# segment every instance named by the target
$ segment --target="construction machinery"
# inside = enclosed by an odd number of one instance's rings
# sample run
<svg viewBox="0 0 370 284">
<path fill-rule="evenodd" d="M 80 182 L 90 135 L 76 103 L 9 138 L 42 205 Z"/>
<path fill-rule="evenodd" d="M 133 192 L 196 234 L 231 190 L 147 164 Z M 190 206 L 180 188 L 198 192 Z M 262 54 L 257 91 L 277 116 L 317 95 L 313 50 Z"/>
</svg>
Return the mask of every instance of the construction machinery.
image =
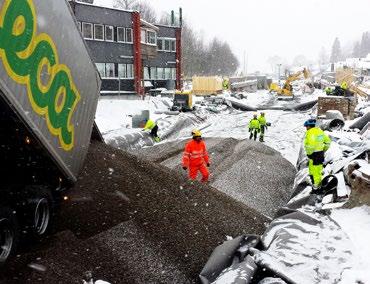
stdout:
<svg viewBox="0 0 370 284">
<path fill-rule="evenodd" d="M 173 105 L 171 108 L 172 111 L 180 111 L 185 112 L 194 110 L 193 109 L 193 95 L 191 91 L 184 91 L 176 90 L 173 99 Z"/>
<path fill-rule="evenodd" d="M 92 135 L 100 88 L 100 78 L 95 66 L 91 59 L 67 1 L 51 0 L 0 0 L 0 87 L 0 160 L 2 165 L 0 184 L 0 267 L 15 253 L 18 241 L 23 236 L 29 239 L 41 237 L 46 234 L 52 222 L 55 209 L 65 200 L 68 200 L 68 191 L 74 184 L 85 159 Z M 96 127 L 95 135 L 101 138 Z M 58 12 L 57 18 L 54 11 Z"/>
<path fill-rule="evenodd" d="M 286 80 L 282 88 L 277 84 L 275 83 L 271 83 L 270 88 L 269 87 L 270 92 L 276 92 L 277 96 L 277 98 L 283 100 L 287 100 L 294 99 L 294 95 L 293 91 L 292 82 L 302 78 L 302 74 L 305 79 L 306 79 L 310 77 L 310 72 L 305 68 L 304 67 L 303 71 L 300 71 L 289 76 Z"/>
</svg>

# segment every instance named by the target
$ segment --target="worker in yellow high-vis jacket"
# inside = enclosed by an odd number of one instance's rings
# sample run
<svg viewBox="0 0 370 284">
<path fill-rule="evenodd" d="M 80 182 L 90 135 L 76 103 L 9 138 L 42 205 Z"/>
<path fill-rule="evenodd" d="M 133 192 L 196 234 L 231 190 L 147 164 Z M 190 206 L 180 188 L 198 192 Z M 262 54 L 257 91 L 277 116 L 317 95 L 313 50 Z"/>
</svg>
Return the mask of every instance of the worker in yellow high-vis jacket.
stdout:
<svg viewBox="0 0 370 284">
<path fill-rule="evenodd" d="M 160 140 L 160 139 L 157 132 L 158 132 L 158 126 L 154 121 L 150 119 L 146 119 L 145 121 L 146 123 L 144 127 L 143 131 L 148 130 L 150 130 L 150 134 L 153 138 L 155 142 L 159 142 Z"/>
<path fill-rule="evenodd" d="M 250 121 L 248 126 L 250 134 L 249 139 L 255 138 L 253 139 L 255 140 L 257 139 L 257 135 L 260 131 L 260 123 L 257 117 L 258 116 L 256 112 L 255 114 L 254 112 L 253 117 Z"/>
<path fill-rule="evenodd" d="M 313 190 L 318 190 L 321 186 L 323 167 L 325 156 L 325 152 L 330 148 L 331 141 L 328 135 L 322 130 L 316 126 L 316 119 L 309 119 L 303 124 L 307 129 L 304 142 L 304 147 L 307 155 L 309 159 L 309 174 L 311 178 L 312 182 L 312 186 Z"/>
<path fill-rule="evenodd" d="M 266 119 L 265 114 L 264 112 L 261 112 L 259 118 L 258 116 L 258 120 L 260 124 L 260 136 L 259 140 L 260 142 L 264 142 L 264 137 L 265 131 L 267 128 L 267 123 Z"/>
</svg>

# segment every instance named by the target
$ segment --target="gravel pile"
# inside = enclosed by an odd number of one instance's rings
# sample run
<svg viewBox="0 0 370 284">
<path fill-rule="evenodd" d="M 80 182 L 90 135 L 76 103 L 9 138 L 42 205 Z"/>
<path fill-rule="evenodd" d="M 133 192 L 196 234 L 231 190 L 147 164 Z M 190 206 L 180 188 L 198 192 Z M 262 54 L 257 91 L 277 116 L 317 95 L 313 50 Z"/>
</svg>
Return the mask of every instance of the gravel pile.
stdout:
<svg viewBox="0 0 370 284">
<path fill-rule="evenodd" d="M 268 221 L 263 215 L 213 188 L 196 182 L 191 183 L 176 170 L 169 169 L 160 164 L 144 161 L 135 156 L 99 143 L 95 143 L 91 145 L 85 166 L 75 187 L 71 192 L 71 201 L 63 206 L 54 234 L 47 240 L 39 244 L 30 251 L 29 247 L 14 260 L 0 277 L 0 283 L 81 283 L 82 276 L 85 271 L 91 270 L 97 279 L 102 279 L 114 283 L 196 283 L 198 275 L 214 248 L 225 240 L 227 236 L 237 236 L 244 233 L 255 234 L 262 234 Z"/>
<path fill-rule="evenodd" d="M 210 181 L 212 186 L 262 213 L 272 218 L 279 207 L 285 205 L 289 199 L 296 172 L 295 168 L 284 158 L 276 151 L 262 143 L 249 140 L 239 140 L 231 138 L 205 138 L 211 161 L 211 176 Z M 143 158 L 166 166 L 186 176 L 186 172 L 181 169 L 181 160 L 184 146 L 187 141 L 178 141 L 158 145 L 154 147 L 140 150 L 137 154 Z"/>
</svg>

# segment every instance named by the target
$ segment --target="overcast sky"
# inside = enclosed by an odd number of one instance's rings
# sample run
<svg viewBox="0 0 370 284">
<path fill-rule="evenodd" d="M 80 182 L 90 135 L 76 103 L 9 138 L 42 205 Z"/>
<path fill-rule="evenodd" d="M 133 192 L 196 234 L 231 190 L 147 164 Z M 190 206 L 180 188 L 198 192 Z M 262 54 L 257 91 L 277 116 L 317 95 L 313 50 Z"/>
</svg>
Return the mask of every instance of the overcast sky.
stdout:
<svg viewBox="0 0 370 284">
<path fill-rule="evenodd" d="M 169 12 L 182 6 L 184 18 L 200 33 L 207 39 L 217 36 L 229 43 L 243 65 L 244 50 L 248 58 L 248 71 L 260 70 L 265 71 L 272 71 L 266 61 L 269 56 L 277 55 L 286 58 L 290 63 L 295 56 L 302 54 L 311 59 L 317 61 L 319 51 L 323 45 L 329 54 L 335 36 L 339 38 L 343 46 L 361 37 L 362 32 L 370 30 L 370 0 L 239 0 L 220 1 L 210 0 L 146 0 L 157 10 L 159 14 L 163 11 Z M 110 4 L 113 0 L 94 0 L 98 3 Z"/>
</svg>

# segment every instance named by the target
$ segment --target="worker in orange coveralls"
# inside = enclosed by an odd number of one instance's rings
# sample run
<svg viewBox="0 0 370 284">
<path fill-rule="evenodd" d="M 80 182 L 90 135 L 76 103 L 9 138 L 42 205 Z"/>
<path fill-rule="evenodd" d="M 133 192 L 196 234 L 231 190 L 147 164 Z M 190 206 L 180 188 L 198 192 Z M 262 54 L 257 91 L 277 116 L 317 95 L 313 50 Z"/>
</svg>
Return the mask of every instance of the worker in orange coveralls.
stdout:
<svg viewBox="0 0 370 284">
<path fill-rule="evenodd" d="M 208 183 L 209 173 L 207 167 L 210 166 L 208 153 L 207 152 L 205 143 L 202 139 L 200 130 L 193 130 L 192 135 L 193 139 L 186 144 L 185 149 L 183 154 L 182 165 L 184 170 L 187 170 L 189 167 L 189 177 L 191 180 L 195 180 L 199 171 L 201 172 L 202 176 L 201 182 Z"/>
</svg>

